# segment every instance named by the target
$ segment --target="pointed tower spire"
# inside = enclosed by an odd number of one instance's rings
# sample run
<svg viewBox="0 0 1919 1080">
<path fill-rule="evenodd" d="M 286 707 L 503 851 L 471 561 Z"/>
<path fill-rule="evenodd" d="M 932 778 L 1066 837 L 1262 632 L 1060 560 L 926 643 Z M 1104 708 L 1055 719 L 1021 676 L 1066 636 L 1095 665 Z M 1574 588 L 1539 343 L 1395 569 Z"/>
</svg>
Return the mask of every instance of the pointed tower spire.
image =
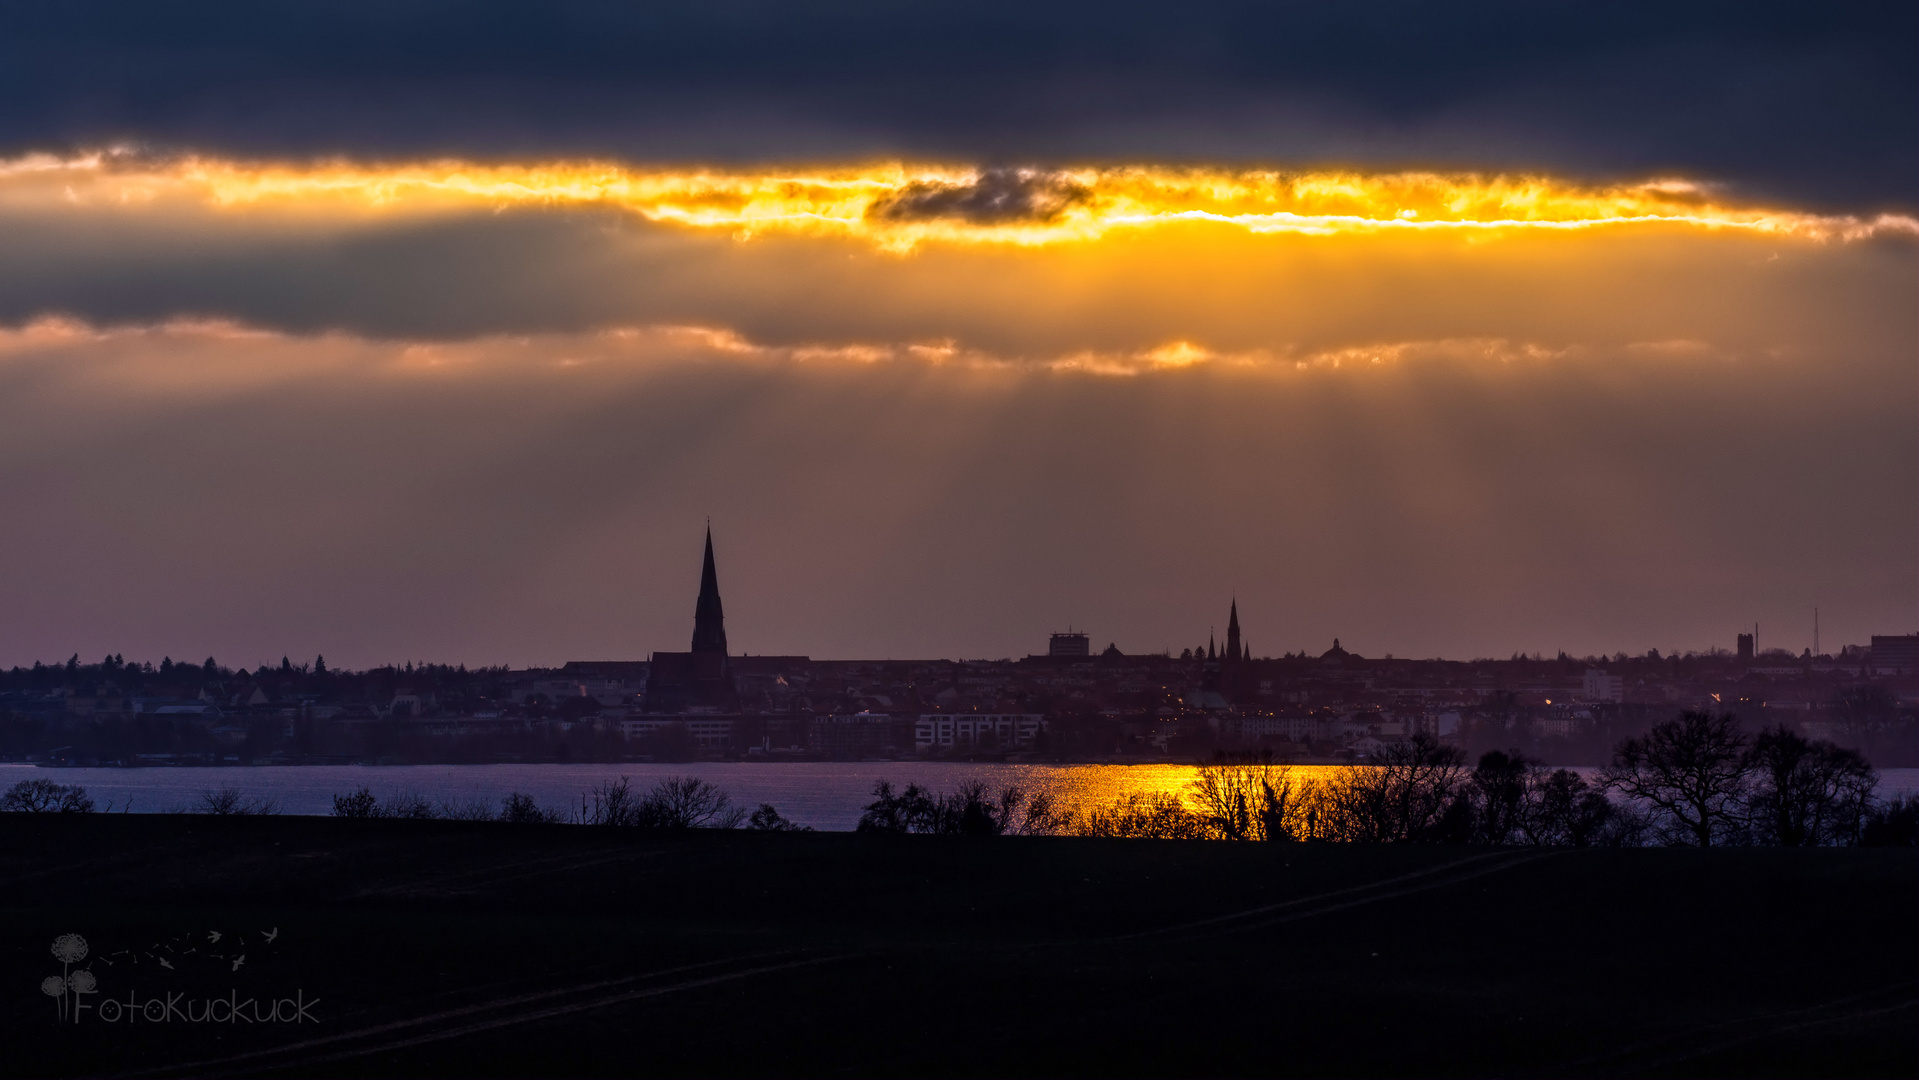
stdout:
<svg viewBox="0 0 1919 1080">
<path fill-rule="evenodd" d="M 1226 655 L 1231 663 L 1237 664 L 1242 658 L 1240 629 L 1237 616 L 1236 597 L 1232 603 L 1229 615 L 1229 622 L 1226 638 Z"/>
<path fill-rule="evenodd" d="M 710 526 L 706 531 L 704 558 L 699 596 L 696 606 L 695 625 L 691 651 L 695 653 L 717 652 L 725 656 L 727 648 L 722 605 L 718 585 Z"/>
</svg>

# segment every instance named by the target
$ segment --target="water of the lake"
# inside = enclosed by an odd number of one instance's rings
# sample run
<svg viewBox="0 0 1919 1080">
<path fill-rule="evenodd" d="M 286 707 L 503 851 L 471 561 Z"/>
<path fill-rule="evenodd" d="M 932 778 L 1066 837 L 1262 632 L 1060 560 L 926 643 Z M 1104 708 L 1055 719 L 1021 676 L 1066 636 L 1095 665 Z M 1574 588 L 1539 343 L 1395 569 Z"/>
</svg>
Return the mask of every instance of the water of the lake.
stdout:
<svg viewBox="0 0 1919 1080">
<path fill-rule="evenodd" d="M 191 809 L 205 792 L 232 788 L 247 797 L 273 800 L 282 814 L 331 814 L 333 796 L 366 787 L 379 796 L 405 792 L 452 803 L 483 801 L 497 808 L 504 795 L 516 792 L 532 795 L 545 807 L 570 811 L 596 785 L 625 776 L 641 790 L 670 775 L 697 776 L 728 792 L 734 804 L 750 808 L 768 802 L 791 820 L 823 830 L 852 830 L 879 779 L 948 791 L 975 780 L 996 788 L 1014 784 L 1029 793 L 1047 792 L 1064 806 L 1101 806 L 1131 792 L 1179 792 L 1193 778 L 1194 768 L 1182 765 L 1007 765 L 901 761 L 848 763 L 750 763 L 523 765 L 317 766 L 101 768 L 42 768 L 26 764 L 0 763 L 0 791 L 23 779 L 42 778 L 84 786 L 103 808 L 110 800 L 116 810 L 130 803 L 134 813 Z M 1881 796 L 1919 794 L 1919 769 L 1889 769 L 1880 771 Z M 1295 773 L 1306 778 L 1328 767 L 1299 766 Z"/>
</svg>

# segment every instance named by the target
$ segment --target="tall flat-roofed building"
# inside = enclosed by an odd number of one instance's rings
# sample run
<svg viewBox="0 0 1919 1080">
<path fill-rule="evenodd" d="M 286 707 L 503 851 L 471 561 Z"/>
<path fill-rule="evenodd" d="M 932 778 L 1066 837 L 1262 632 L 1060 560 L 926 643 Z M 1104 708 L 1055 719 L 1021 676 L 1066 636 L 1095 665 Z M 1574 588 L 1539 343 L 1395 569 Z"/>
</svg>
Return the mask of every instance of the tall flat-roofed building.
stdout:
<svg viewBox="0 0 1919 1080">
<path fill-rule="evenodd" d="M 1050 635 L 1048 657 L 1090 657 L 1090 640 L 1086 633 L 1068 630 L 1067 632 L 1056 632 Z"/>
<path fill-rule="evenodd" d="M 1622 702 L 1624 697 L 1624 680 L 1622 676 L 1608 674 L 1605 670 L 1590 669 L 1585 672 L 1582 689 L 1582 700 L 1592 702 Z"/>
<path fill-rule="evenodd" d="M 1911 674 L 1919 669 L 1919 635 L 1873 635 L 1871 639 L 1871 665 L 1876 672 L 1884 674 Z"/>
</svg>

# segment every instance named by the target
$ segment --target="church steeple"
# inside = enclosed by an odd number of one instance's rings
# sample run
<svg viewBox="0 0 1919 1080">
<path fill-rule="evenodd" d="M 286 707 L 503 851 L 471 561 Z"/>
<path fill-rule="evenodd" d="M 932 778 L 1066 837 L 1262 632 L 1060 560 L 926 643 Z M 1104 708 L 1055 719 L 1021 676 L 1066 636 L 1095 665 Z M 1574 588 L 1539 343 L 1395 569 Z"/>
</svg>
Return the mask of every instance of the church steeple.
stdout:
<svg viewBox="0 0 1919 1080">
<path fill-rule="evenodd" d="M 1234 664 L 1242 660 L 1241 639 L 1240 629 L 1237 617 L 1236 598 L 1230 610 L 1226 641 L 1226 655 Z"/>
<path fill-rule="evenodd" d="M 706 533 L 704 559 L 699 596 L 696 606 L 695 625 L 691 649 L 693 653 L 717 653 L 725 657 L 727 648 L 722 605 L 718 585 L 710 526 Z"/>
</svg>

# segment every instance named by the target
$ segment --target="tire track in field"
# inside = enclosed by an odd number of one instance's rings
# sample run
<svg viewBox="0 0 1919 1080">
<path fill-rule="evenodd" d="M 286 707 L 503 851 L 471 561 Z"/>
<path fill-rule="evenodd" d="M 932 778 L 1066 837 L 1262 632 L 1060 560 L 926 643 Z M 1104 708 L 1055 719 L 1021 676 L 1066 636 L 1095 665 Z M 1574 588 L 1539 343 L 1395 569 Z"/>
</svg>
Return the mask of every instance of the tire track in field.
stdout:
<svg viewBox="0 0 1919 1080">
<path fill-rule="evenodd" d="M 1112 940 L 1135 940 L 1158 937 L 1179 938 L 1213 936 L 1259 927 L 1277 925 L 1452 885 L 1502 871 L 1557 854 L 1557 850 L 1527 853 L 1517 849 L 1490 852 L 1449 861 L 1439 866 L 1380 880 L 1194 921 L 1122 935 Z"/>
<path fill-rule="evenodd" d="M 1552 1075 L 1576 1075 L 1589 1072 L 1604 1074 L 1644 1074 L 1787 1032 L 1866 1019 L 1919 1008 L 1919 984 L 1902 982 L 1792 1010 L 1770 1012 L 1699 1026 L 1632 1044 L 1620 1049 L 1567 1062 L 1550 1069 Z"/>
<path fill-rule="evenodd" d="M 348 895 L 353 899 L 380 896 L 409 896 L 464 892 L 505 881 L 548 874 L 556 874 L 602 865 L 660 855 L 659 849 L 584 856 L 572 853 L 504 863 L 432 876 L 424 880 L 410 879 L 406 882 L 367 887 Z"/>
<path fill-rule="evenodd" d="M 321 1056 L 281 1063 L 270 1067 L 275 1069 L 302 1067 L 397 1050 L 489 1031 L 517 1024 L 527 1023 L 744 979 L 759 975 L 813 966 L 848 957 L 855 954 L 836 954 L 823 957 L 799 960 L 713 975 L 664 986 L 631 990 L 584 1001 L 554 1006 L 528 1013 L 472 1023 L 460 1027 L 426 1033 L 383 1044 L 347 1050 Z M 240 1072 L 215 1072 L 203 1074 L 209 1076 L 243 1076 L 252 1074 L 252 1069 Z"/>
<path fill-rule="evenodd" d="M 118 1075 L 129 1077 L 176 1075 L 215 1076 L 250 1075 L 359 1057 L 726 982 L 843 959 L 853 953 L 808 957 L 790 951 L 758 954 L 685 965 L 552 990 L 515 994 L 419 1016 L 216 1059 L 176 1063 Z M 635 983 L 738 965 L 758 964 L 737 970 L 722 970 L 661 986 L 634 987 Z M 324 1050 L 359 1041 L 366 1045 Z M 432 1029 L 432 1025 L 450 1023 L 454 1026 Z M 584 1000 L 562 1000 L 589 994 Z M 498 1015 L 504 1010 L 516 1010 L 535 1008 Z"/>
</svg>

